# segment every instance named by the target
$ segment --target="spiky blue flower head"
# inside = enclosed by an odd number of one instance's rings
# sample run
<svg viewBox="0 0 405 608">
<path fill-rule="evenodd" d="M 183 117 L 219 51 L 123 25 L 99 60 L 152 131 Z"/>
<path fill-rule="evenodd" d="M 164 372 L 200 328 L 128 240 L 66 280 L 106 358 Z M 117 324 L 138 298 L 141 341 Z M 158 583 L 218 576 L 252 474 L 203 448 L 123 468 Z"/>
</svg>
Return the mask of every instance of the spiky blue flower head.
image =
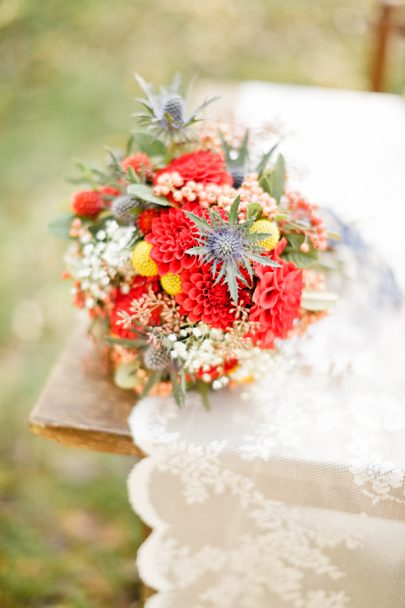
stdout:
<svg viewBox="0 0 405 608">
<path fill-rule="evenodd" d="M 168 87 L 161 87 L 159 90 L 155 91 L 152 86 L 145 81 L 137 74 L 136 79 L 139 85 L 145 94 L 146 99 L 137 99 L 147 112 L 135 115 L 139 123 L 153 132 L 159 137 L 168 137 L 181 142 L 189 140 L 189 132 L 192 125 L 201 120 L 198 115 L 206 106 L 212 102 L 215 98 L 207 100 L 194 111 L 189 114 L 186 113 L 186 103 L 184 98 L 180 92 L 181 79 L 178 74 Z"/>
<path fill-rule="evenodd" d="M 238 282 L 247 285 L 246 272 L 250 280 L 254 274 L 251 262 L 257 262 L 263 265 L 278 267 L 279 264 L 267 256 L 267 251 L 257 243 L 268 238 L 269 233 L 251 233 L 250 229 L 256 218 L 247 219 L 241 223 L 238 219 L 238 211 L 240 200 L 239 195 L 232 205 L 230 212 L 223 217 L 216 211 L 209 210 L 209 221 L 190 212 L 184 212 L 193 221 L 199 231 L 198 246 L 190 248 L 187 253 L 191 255 L 196 255 L 200 257 L 202 262 L 210 265 L 216 283 L 222 281 L 226 283 L 231 297 L 235 304 L 238 300 Z"/>
</svg>

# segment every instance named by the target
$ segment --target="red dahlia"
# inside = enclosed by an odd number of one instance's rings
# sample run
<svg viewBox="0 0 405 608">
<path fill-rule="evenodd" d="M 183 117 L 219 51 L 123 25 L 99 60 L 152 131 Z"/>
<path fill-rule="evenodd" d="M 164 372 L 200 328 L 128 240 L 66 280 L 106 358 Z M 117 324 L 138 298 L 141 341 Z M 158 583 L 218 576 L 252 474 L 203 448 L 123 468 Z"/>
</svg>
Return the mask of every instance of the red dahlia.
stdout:
<svg viewBox="0 0 405 608">
<path fill-rule="evenodd" d="M 260 342 L 261 347 L 273 348 L 275 338 L 286 338 L 288 333 L 292 329 L 294 321 L 299 316 L 303 283 L 302 270 L 298 269 L 293 263 L 285 261 L 278 257 L 280 246 L 272 257 L 280 263 L 280 267 L 276 268 L 257 264 L 254 268 L 259 281 L 252 298 L 254 303 L 249 316 L 250 321 L 258 322 L 259 326 L 253 337 L 254 341 Z"/>
<path fill-rule="evenodd" d="M 136 173 L 143 174 L 145 175 L 150 174 L 153 165 L 149 157 L 145 154 L 141 152 L 138 152 L 123 159 L 121 163 L 122 168 L 126 171 L 130 167 L 132 167 Z"/>
<path fill-rule="evenodd" d="M 180 312 L 188 316 L 189 320 L 193 322 L 203 321 L 212 327 L 225 330 L 231 326 L 235 319 L 235 313 L 230 311 L 233 307 L 229 294 L 228 288 L 225 284 L 221 283 L 216 284 L 209 265 L 203 265 L 190 269 L 181 271 L 181 280 L 182 292 L 176 296 L 176 300 L 180 307 Z M 243 292 L 240 292 L 240 296 L 243 296 Z"/>
<path fill-rule="evenodd" d="M 72 200 L 72 208 L 75 214 L 85 217 L 93 217 L 97 215 L 102 210 L 103 206 L 103 200 L 102 196 L 100 192 L 95 190 L 83 191 L 78 192 L 73 195 Z"/>
<path fill-rule="evenodd" d="M 126 294 L 125 294 L 118 290 L 110 317 L 110 328 L 112 333 L 123 339 L 131 339 L 135 337 L 134 332 L 124 327 L 120 321 L 122 321 L 122 317 L 119 313 L 123 312 L 130 313 L 131 305 L 133 301 L 138 299 L 146 293 L 151 285 L 155 292 L 159 289 L 157 279 L 147 279 L 144 277 L 137 276 L 134 280 L 130 291 Z M 151 325 L 157 325 L 160 321 L 160 310 L 151 311 L 150 322 Z"/>
<path fill-rule="evenodd" d="M 186 205 L 181 209 L 173 208 L 163 211 L 152 221 L 151 232 L 146 236 L 146 240 L 153 245 L 149 256 L 157 263 L 159 275 L 164 275 L 170 272 L 176 274 L 182 269 L 187 269 L 192 267 L 196 262 L 196 256 L 188 255 L 186 251 L 197 244 L 198 231 L 195 225 L 185 214 L 183 209 L 187 209 L 193 211 L 200 209 L 198 205 Z"/>
<path fill-rule="evenodd" d="M 111 198 L 117 196 L 121 194 L 120 190 L 112 186 L 107 185 L 100 188 L 100 192 L 102 195 L 106 203 L 108 204 L 111 202 Z"/>
<path fill-rule="evenodd" d="M 160 173 L 175 172 L 180 174 L 184 181 L 194 181 L 198 183 L 223 185 L 227 184 L 232 185 L 233 180 L 229 173 L 226 172 L 223 158 L 218 154 L 208 151 L 199 151 L 187 154 L 174 159 L 168 166 L 156 172 L 154 177 L 155 183 Z"/>
<path fill-rule="evenodd" d="M 152 226 L 152 222 L 155 218 L 159 216 L 159 212 L 155 209 L 150 209 L 145 210 L 139 215 L 137 220 L 137 224 L 140 230 L 145 234 L 150 233 Z"/>
</svg>

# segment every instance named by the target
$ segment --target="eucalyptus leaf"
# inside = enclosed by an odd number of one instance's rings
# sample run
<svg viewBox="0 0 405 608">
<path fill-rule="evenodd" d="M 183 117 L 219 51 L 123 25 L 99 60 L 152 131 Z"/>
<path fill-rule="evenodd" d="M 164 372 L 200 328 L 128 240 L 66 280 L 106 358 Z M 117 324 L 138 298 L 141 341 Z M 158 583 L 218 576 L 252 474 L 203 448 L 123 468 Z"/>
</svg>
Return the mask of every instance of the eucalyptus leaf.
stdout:
<svg viewBox="0 0 405 608">
<path fill-rule="evenodd" d="M 125 347 L 130 348 L 137 349 L 141 348 L 145 346 L 145 340 L 127 339 L 121 338 L 107 337 L 106 336 L 105 341 L 110 344 L 116 344 Z"/>
<path fill-rule="evenodd" d="M 277 143 L 273 145 L 269 151 L 263 155 L 256 169 L 256 171 L 259 175 L 259 177 L 261 177 L 266 168 L 269 161 L 274 152 L 280 143 L 278 141 Z"/>
<path fill-rule="evenodd" d="M 137 174 L 132 166 L 129 166 L 127 170 L 127 173 L 129 180 L 132 184 L 136 184 L 139 183 L 139 179 Z"/>
<path fill-rule="evenodd" d="M 256 202 L 252 203 L 251 202 L 247 208 L 247 218 L 256 220 L 260 218 L 262 214 L 262 208 L 260 204 Z"/>
<path fill-rule="evenodd" d="M 304 309 L 315 312 L 328 310 L 333 307 L 336 303 L 338 299 L 337 294 L 327 291 L 315 291 L 304 289 L 302 295 L 301 301 L 301 305 Z"/>
<path fill-rule="evenodd" d="M 276 163 L 272 172 L 271 172 L 269 181 L 271 194 L 276 200 L 279 204 L 282 194 L 283 196 L 285 185 L 285 161 L 283 155 L 279 153 Z"/>
<path fill-rule="evenodd" d="M 157 156 L 163 156 L 165 153 L 165 146 L 163 142 L 155 137 L 151 134 L 143 131 L 138 131 L 134 136 L 138 149 L 142 152 L 152 157 Z"/>
<path fill-rule="evenodd" d="M 141 399 L 147 396 L 153 387 L 160 382 L 162 376 L 162 372 L 160 371 L 156 371 L 149 376 L 148 380 L 143 389 L 140 395 L 140 399 Z"/>
<path fill-rule="evenodd" d="M 286 248 L 283 252 L 281 257 L 284 259 L 293 263 L 299 268 L 305 268 L 313 265 L 317 261 L 319 256 L 317 251 L 314 250 L 307 253 L 301 252 L 301 251 L 289 248 Z"/>
<path fill-rule="evenodd" d="M 70 238 L 70 231 L 73 219 L 75 218 L 75 215 L 71 213 L 67 213 L 57 217 L 48 224 L 48 229 L 49 233 L 58 238 L 66 239 Z"/>
<path fill-rule="evenodd" d="M 149 186 L 142 184 L 132 184 L 127 187 L 127 192 L 132 195 L 136 198 L 146 202 L 162 206 L 171 206 L 171 203 L 166 199 L 162 197 L 158 197 L 154 195 L 153 190 Z"/>
<path fill-rule="evenodd" d="M 240 195 L 238 195 L 233 202 L 228 215 L 229 221 L 232 224 L 236 223 L 236 222 L 238 218 L 238 212 L 240 201 Z"/>
<path fill-rule="evenodd" d="M 196 388 L 199 393 L 201 397 L 202 403 L 205 408 L 205 409 L 210 410 L 209 393 L 210 388 L 208 383 L 207 383 L 203 381 L 198 381 L 196 384 Z"/>
<path fill-rule="evenodd" d="M 264 175 L 260 178 L 259 183 L 260 186 L 266 193 L 271 194 L 271 187 L 268 174 L 262 174 Z"/>
<path fill-rule="evenodd" d="M 120 388 L 125 389 L 131 389 L 136 387 L 139 382 L 139 380 L 136 375 L 137 367 L 133 361 L 129 363 L 123 363 L 119 364 L 115 370 L 114 375 L 114 381 L 116 385 Z"/>
<path fill-rule="evenodd" d="M 172 383 L 173 395 L 176 402 L 179 407 L 183 407 L 185 403 L 186 393 L 185 377 L 184 370 L 180 370 L 178 373 L 175 369 L 172 369 L 170 373 L 171 383 Z"/>
<path fill-rule="evenodd" d="M 249 131 L 250 130 L 246 129 L 241 145 L 238 151 L 238 156 L 237 160 L 238 166 L 245 166 L 248 160 L 249 152 Z"/>
</svg>

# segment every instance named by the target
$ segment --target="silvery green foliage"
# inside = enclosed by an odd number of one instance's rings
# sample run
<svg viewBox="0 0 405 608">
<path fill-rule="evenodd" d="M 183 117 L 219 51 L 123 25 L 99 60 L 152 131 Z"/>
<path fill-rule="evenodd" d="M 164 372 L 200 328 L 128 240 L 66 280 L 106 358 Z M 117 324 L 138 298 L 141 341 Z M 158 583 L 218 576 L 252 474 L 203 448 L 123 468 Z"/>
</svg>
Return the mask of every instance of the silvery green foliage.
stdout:
<svg viewBox="0 0 405 608">
<path fill-rule="evenodd" d="M 238 282 L 248 285 L 246 275 L 253 280 L 254 272 L 251 262 L 255 262 L 267 266 L 278 267 L 279 264 L 267 256 L 267 251 L 257 243 L 268 238 L 269 233 L 250 233 L 250 229 L 256 218 L 248 219 L 242 222 L 238 222 L 238 212 L 240 197 L 238 196 L 232 205 L 230 212 L 223 218 L 217 211 L 209 210 L 209 221 L 190 212 L 185 212 L 198 228 L 199 232 L 198 240 L 199 245 L 188 250 L 187 254 L 199 256 L 204 264 L 210 264 L 216 284 L 221 281 L 227 284 L 233 302 L 238 303 Z"/>
</svg>

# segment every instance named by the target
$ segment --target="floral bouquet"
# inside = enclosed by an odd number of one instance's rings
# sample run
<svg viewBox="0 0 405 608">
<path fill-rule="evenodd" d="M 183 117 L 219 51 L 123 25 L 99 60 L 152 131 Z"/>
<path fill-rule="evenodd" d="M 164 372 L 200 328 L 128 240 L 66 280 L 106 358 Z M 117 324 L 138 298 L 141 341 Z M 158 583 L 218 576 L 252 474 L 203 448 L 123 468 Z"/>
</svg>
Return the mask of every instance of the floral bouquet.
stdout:
<svg viewBox="0 0 405 608">
<path fill-rule="evenodd" d="M 180 406 L 188 389 L 198 389 L 206 404 L 209 390 L 251 381 L 265 372 L 281 341 L 304 333 L 308 326 L 325 315 L 336 299 L 325 287 L 322 253 L 332 250 L 333 235 L 327 233 L 317 206 L 310 203 L 300 194 L 289 190 L 283 156 L 277 153 L 277 143 L 259 156 L 248 130 L 201 122 L 200 113 L 212 100 L 207 101 L 193 113 L 188 113 L 177 78 L 170 87 L 157 91 L 137 77 L 146 97 L 139 100 L 143 111 L 136 116 L 138 127 L 129 140 L 125 153 L 109 152 L 109 163 L 101 170 L 80 164 L 80 180 L 86 188 L 73 193 L 71 211 L 50 223 L 51 232 L 70 239 L 64 276 L 72 280 L 74 305 L 87 311 L 91 320 L 90 333 L 105 349 L 116 382 L 120 387 L 133 389 L 142 397 L 152 391 L 158 394 L 172 393 Z"/>
</svg>

